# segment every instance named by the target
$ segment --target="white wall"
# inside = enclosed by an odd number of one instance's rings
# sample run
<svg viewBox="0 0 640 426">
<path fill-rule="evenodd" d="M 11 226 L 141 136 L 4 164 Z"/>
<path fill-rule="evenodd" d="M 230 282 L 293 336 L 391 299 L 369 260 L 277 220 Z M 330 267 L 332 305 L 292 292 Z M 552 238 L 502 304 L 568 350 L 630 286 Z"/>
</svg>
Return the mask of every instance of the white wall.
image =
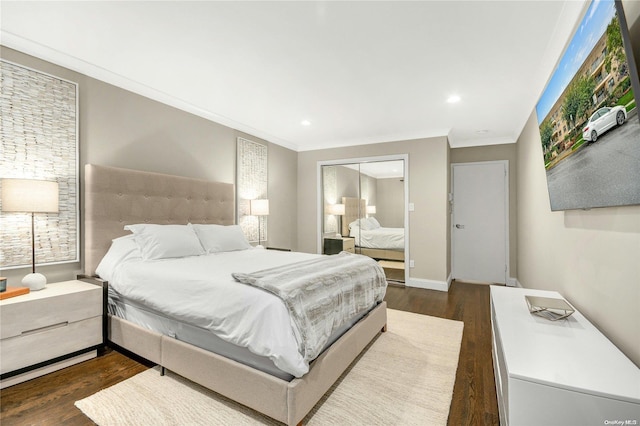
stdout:
<svg viewBox="0 0 640 426">
<path fill-rule="evenodd" d="M 518 280 L 523 287 L 558 291 L 576 307 L 636 364 L 640 366 L 640 277 L 640 206 L 633 206 L 595 209 L 588 211 L 577 210 L 552 212 L 550 208 L 542 151 L 535 111 L 529 119 L 517 143 L 517 192 L 518 196 L 517 221 Z"/>
</svg>

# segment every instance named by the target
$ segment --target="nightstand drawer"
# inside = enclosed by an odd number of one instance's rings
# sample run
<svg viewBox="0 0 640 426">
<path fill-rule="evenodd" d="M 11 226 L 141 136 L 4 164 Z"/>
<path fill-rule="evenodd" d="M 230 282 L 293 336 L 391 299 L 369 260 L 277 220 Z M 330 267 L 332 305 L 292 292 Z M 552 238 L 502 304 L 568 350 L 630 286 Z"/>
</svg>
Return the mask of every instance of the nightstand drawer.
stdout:
<svg viewBox="0 0 640 426">
<path fill-rule="evenodd" d="M 324 254 L 332 255 L 333 254 L 337 254 L 342 251 L 346 251 L 348 252 L 355 253 L 355 238 L 337 237 L 335 238 L 324 238 Z"/>
<path fill-rule="evenodd" d="M 3 301 L 0 311 L 0 340 L 22 335 L 25 332 L 67 322 L 72 323 L 85 319 L 102 315 L 102 288 L 84 283 L 75 286 L 74 281 L 66 283 L 48 285 L 45 289 L 25 295 Z"/>
<path fill-rule="evenodd" d="M 350 253 L 355 253 L 355 240 L 351 238 L 347 239 L 344 239 L 343 242 L 343 251 L 352 252 Z"/>
<path fill-rule="evenodd" d="M 63 323 L 54 325 L 48 328 L 14 337 L 2 340 L 0 347 L 0 375 L 9 372 L 94 346 L 102 344 L 102 316 L 96 317 L 68 324 Z"/>
</svg>

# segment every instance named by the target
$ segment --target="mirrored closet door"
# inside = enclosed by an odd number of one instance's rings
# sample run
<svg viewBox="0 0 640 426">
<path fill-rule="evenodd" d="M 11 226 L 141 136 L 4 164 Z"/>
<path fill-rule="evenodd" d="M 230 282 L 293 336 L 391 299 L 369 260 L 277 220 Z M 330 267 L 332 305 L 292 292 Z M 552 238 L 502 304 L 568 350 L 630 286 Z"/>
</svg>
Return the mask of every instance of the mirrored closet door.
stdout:
<svg viewBox="0 0 640 426">
<path fill-rule="evenodd" d="M 345 251 L 366 255 L 378 261 L 385 271 L 389 281 L 403 283 L 405 279 L 405 257 L 406 211 L 405 158 L 394 159 L 357 161 L 353 162 L 344 161 L 321 164 L 321 215 L 322 219 L 321 232 L 321 242 L 322 252 L 329 255 Z"/>
</svg>

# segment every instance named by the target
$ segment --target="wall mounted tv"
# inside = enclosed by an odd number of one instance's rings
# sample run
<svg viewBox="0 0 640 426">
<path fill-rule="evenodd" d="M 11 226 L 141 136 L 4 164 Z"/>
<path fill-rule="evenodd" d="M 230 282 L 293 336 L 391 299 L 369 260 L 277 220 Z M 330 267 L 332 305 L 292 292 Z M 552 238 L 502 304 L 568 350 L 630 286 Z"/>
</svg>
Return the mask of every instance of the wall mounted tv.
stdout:
<svg viewBox="0 0 640 426">
<path fill-rule="evenodd" d="M 601 0 L 592 2 L 569 43 L 536 107 L 551 207 L 552 211 L 640 204 L 640 121 L 637 105 L 640 88 L 636 64 L 631 43 L 640 43 L 640 40 L 631 40 L 622 4 L 617 0 Z"/>
</svg>

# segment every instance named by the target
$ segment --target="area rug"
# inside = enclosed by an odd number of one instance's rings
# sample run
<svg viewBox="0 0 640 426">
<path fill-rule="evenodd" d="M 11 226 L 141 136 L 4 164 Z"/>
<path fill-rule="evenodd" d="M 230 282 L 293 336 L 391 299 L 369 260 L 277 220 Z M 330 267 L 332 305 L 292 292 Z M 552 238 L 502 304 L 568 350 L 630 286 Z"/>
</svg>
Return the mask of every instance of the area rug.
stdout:
<svg viewBox="0 0 640 426">
<path fill-rule="evenodd" d="M 306 425 L 446 425 L 452 397 L 463 329 L 462 322 L 388 309 L 388 331 L 379 335 L 316 405 L 302 422 Z M 78 408 L 100 426 L 146 425 L 274 425 L 279 423 L 170 372 L 163 377 L 155 367 L 75 403 Z"/>
</svg>

